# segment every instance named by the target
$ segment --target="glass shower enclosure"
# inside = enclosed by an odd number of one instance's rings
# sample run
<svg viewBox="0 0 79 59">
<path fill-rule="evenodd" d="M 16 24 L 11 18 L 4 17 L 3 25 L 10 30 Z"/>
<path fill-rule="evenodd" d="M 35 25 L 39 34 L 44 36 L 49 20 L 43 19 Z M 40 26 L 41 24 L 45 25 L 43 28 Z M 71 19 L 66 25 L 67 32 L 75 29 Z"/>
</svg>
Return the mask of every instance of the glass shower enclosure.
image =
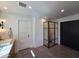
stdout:
<svg viewBox="0 0 79 59">
<path fill-rule="evenodd" d="M 56 43 L 56 42 L 57 36 L 56 38 L 57 34 L 57 23 L 55 23 L 57 22 L 47 21 L 43 23 L 43 45 L 49 48 L 55 45 Z"/>
</svg>

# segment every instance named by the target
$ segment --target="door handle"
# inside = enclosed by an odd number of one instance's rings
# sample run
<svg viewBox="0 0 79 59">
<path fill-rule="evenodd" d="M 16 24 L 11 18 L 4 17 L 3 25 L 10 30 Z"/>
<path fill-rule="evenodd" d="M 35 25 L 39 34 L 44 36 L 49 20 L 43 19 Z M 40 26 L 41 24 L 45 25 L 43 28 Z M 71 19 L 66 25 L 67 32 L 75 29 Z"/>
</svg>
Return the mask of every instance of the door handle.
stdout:
<svg viewBox="0 0 79 59">
<path fill-rule="evenodd" d="M 28 33 L 28 37 L 29 39 L 29 35 Z"/>
</svg>

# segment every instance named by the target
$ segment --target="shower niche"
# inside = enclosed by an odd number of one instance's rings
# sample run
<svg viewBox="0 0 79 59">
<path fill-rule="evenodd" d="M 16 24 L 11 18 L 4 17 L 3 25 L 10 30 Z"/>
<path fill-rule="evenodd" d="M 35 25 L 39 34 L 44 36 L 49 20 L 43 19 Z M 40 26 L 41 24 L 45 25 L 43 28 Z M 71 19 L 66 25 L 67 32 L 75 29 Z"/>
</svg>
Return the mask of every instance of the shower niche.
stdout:
<svg viewBox="0 0 79 59">
<path fill-rule="evenodd" d="M 43 23 L 43 45 L 49 48 L 55 45 L 57 41 L 57 23 L 55 22 L 49 21 L 47 21 Z"/>
</svg>

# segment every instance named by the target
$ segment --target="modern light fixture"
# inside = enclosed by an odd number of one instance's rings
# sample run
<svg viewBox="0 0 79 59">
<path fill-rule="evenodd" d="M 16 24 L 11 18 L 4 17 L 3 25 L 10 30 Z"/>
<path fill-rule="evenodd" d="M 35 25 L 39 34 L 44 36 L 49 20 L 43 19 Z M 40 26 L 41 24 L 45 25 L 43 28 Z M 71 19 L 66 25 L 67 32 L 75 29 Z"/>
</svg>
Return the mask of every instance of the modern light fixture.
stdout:
<svg viewBox="0 0 79 59">
<path fill-rule="evenodd" d="M 0 21 L 0 26 L 3 30 L 4 28 L 4 23 L 7 21 L 3 19 Z"/>
<path fill-rule="evenodd" d="M 5 22 L 1 21 L 0 26 L 1 28 L 2 26 L 2 30 L 4 28 L 4 24 L 3 23 Z"/>
<path fill-rule="evenodd" d="M 6 6 L 2 7 L 6 10 L 8 9 Z"/>
<path fill-rule="evenodd" d="M 29 9 L 32 9 L 31 5 L 30 7 L 29 5 Z"/>
<path fill-rule="evenodd" d="M 61 12 L 64 12 L 64 9 L 62 9 Z"/>
</svg>

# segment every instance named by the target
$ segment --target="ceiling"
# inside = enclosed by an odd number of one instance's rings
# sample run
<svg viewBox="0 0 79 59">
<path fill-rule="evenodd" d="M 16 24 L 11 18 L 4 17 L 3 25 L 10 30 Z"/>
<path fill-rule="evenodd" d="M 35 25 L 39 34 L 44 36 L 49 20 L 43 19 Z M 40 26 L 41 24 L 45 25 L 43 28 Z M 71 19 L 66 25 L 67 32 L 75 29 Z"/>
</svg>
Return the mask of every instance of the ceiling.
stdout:
<svg viewBox="0 0 79 59">
<path fill-rule="evenodd" d="M 6 13 L 11 13 L 25 15 L 30 15 L 34 16 L 37 15 L 41 17 L 45 17 L 45 16 L 49 18 L 56 19 L 71 15 L 79 13 L 79 1 L 21 1 L 26 4 L 27 4 L 27 7 L 26 8 L 20 7 L 18 3 L 20 2 L 18 1 L 1 1 L 0 4 L 0 10 Z M 9 9 L 5 10 L 3 9 L 4 5 L 5 6 Z M 28 8 L 29 5 L 33 8 L 31 9 Z M 61 10 L 62 9 L 66 10 L 62 13 Z"/>
</svg>

